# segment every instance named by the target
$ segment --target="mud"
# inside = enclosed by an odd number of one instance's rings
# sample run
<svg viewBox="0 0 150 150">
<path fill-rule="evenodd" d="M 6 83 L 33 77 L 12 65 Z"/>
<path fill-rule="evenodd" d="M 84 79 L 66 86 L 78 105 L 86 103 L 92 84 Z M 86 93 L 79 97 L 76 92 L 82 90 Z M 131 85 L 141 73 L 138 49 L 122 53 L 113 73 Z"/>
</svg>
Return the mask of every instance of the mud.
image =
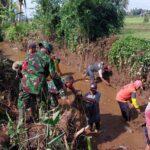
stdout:
<svg viewBox="0 0 150 150">
<path fill-rule="evenodd" d="M 144 118 L 140 116 L 138 116 L 133 108 L 132 112 L 133 114 L 132 122 L 130 125 L 130 127 L 132 131 L 131 133 L 127 131 L 125 127 L 125 123 L 122 120 L 120 111 L 117 103 L 115 99 L 116 94 L 120 87 L 115 85 L 117 84 L 115 82 L 114 87 L 114 88 L 107 86 L 103 83 L 99 83 L 98 85 L 98 89 L 101 93 L 100 109 L 101 115 L 101 132 L 98 134 L 89 134 L 89 136 L 92 136 L 92 140 L 93 150 L 121 150 L 125 149 L 130 150 L 144 150 L 146 143 L 146 142 L 141 124 L 144 123 Z M 76 88 L 81 90 L 83 94 L 87 92 L 89 89 L 89 82 L 86 82 L 81 79 L 83 74 L 79 71 L 78 66 L 74 65 L 70 66 L 69 61 L 67 65 L 61 64 L 61 69 L 64 75 L 65 74 L 70 74 L 74 76 L 75 80 L 75 86 Z M 26 57 L 24 52 L 20 52 L 17 48 L 10 48 L 8 44 L 6 43 L 0 43 L 1 47 L 3 50 L 4 54 L 8 57 L 13 60 L 22 60 Z M 142 105 L 144 111 L 145 105 L 148 102 L 143 98 L 138 96 L 138 100 L 141 105 Z M 73 60 L 74 63 L 77 60 Z M 124 78 L 126 77 L 124 74 Z"/>
</svg>

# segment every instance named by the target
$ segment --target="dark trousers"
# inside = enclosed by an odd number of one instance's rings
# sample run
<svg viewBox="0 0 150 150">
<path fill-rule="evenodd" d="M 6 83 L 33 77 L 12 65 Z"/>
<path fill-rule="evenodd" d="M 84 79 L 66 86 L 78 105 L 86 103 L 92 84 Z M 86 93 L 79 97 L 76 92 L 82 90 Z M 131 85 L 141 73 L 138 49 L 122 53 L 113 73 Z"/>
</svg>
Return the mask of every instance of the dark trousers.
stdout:
<svg viewBox="0 0 150 150">
<path fill-rule="evenodd" d="M 146 126 L 144 128 L 144 134 L 146 138 L 148 146 L 149 144 L 150 146 L 150 140 L 148 136 L 148 130 Z"/>
<path fill-rule="evenodd" d="M 126 121 L 131 121 L 131 111 L 129 107 L 128 103 L 120 102 L 118 102 L 122 115 L 122 116 L 125 120 Z"/>
<path fill-rule="evenodd" d="M 25 114 L 25 111 L 26 113 L 27 109 L 31 108 L 32 117 L 35 118 L 37 118 L 38 114 L 37 116 L 38 113 L 37 108 L 37 95 L 29 93 L 27 93 L 22 90 L 21 90 L 19 94 L 18 102 L 19 114 L 19 119 L 26 119 L 24 118 Z"/>
<path fill-rule="evenodd" d="M 89 123 L 90 129 L 91 131 L 93 128 L 94 123 L 95 123 L 95 126 L 98 131 L 100 128 L 100 122 L 98 120 L 98 122 Z"/>
<path fill-rule="evenodd" d="M 94 81 L 95 77 L 94 76 L 94 72 L 92 71 L 90 66 L 89 65 L 86 72 L 87 76 L 89 76 L 91 81 Z"/>
</svg>

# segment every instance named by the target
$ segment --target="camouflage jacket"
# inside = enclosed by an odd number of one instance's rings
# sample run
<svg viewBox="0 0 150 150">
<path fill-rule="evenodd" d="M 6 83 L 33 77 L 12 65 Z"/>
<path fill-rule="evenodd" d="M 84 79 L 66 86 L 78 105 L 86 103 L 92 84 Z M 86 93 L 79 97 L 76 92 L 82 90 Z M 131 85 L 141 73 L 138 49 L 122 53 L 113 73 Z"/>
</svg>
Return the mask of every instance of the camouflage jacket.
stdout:
<svg viewBox="0 0 150 150">
<path fill-rule="evenodd" d="M 51 93 L 55 94 L 59 94 L 60 97 L 66 97 L 67 93 L 66 95 L 67 89 L 64 82 L 64 77 L 61 77 L 61 80 L 63 84 L 61 89 L 59 91 L 55 85 L 54 81 L 53 80 L 49 81 L 47 81 L 48 87 L 48 92 Z"/>
<path fill-rule="evenodd" d="M 44 86 L 46 89 L 47 85 L 46 81 L 46 77 L 50 72 L 50 76 L 51 75 L 55 74 L 55 67 L 53 63 L 47 54 L 42 53 L 41 51 L 37 51 L 36 53 L 31 54 L 27 54 L 26 60 L 27 62 L 27 68 L 24 70 L 22 70 L 23 79 L 22 77 L 21 82 L 22 88 L 25 92 L 35 94 L 39 94 L 43 88 L 44 91 Z"/>
</svg>

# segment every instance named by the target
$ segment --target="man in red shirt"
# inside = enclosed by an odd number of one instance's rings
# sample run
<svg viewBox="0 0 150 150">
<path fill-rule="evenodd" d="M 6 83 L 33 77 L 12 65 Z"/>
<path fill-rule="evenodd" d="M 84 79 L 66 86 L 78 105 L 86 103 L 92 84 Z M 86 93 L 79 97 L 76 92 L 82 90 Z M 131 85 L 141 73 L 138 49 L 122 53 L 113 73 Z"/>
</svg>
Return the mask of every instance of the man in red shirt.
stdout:
<svg viewBox="0 0 150 150">
<path fill-rule="evenodd" d="M 129 106 L 127 102 L 130 101 L 134 107 L 135 107 L 138 112 L 140 112 L 139 106 L 136 100 L 136 91 L 142 87 L 142 81 L 140 80 L 136 80 L 136 81 L 127 85 L 126 85 L 120 89 L 120 90 L 117 94 L 116 99 L 119 105 L 122 115 L 122 116 L 125 120 L 126 121 L 130 121 L 131 119 L 131 115 Z"/>
</svg>

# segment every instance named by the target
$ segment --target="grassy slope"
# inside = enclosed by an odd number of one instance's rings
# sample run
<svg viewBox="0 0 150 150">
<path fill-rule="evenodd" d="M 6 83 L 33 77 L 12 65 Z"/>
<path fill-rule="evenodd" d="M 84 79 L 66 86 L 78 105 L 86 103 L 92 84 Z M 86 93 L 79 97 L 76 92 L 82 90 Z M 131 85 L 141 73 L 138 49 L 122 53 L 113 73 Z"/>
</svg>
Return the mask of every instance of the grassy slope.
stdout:
<svg viewBox="0 0 150 150">
<path fill-rule="evenodd" d="M 124 28 L 121 33 L 120 35 L 121 37 L 124 36 L 131 35 L 135 37 L 142 38 L 144 38 L 150 40 L 150 22 L 146 23 L 143 23 L 143 17 L 126 17 L 125 20 L 125 24 Z"/>
</svg>

